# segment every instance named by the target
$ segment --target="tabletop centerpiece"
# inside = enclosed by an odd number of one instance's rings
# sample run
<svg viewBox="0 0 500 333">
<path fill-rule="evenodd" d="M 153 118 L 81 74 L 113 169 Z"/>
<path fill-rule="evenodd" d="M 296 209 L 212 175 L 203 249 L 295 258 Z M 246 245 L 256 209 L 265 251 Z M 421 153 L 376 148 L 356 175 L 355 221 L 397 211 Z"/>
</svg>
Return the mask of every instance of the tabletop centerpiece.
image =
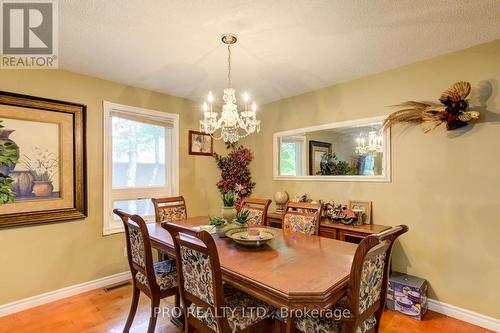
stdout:
<svg viewBox="0 0 500 333">
<path fill-rule="evenodd" d="M 226 236 L 230 238 L 235 242 L 242 245 L 247 246 L 254 247 L 258 247 L 266 243 L 274 238 L 274 232 L 270 228 L 260 227 L 248 227 L 244 228 L 239 228 L 230 230 L 226 232 Z"/>
<path fill-rule="evenodd" d="M 210 225 L 216 226 L 216 231 L 218 236 L 222 238 L 222 237 L 226 237 L 227 232 L 233 229 L 241 229 L 246 227 L 247 225 L 249 217 L 249 210 L 239 210 L 233 218 L 229 219 L 223 217 L 211 216 L 209 218 Z"/>
</svg>

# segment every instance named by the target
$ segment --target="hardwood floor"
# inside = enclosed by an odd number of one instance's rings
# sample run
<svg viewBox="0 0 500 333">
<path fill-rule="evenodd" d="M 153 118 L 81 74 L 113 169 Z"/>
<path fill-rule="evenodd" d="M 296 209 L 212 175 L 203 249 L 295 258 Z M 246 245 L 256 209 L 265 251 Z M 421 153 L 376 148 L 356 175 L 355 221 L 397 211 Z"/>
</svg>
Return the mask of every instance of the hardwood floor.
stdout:
<svg viewBox="0 0 500 333">
<path fill-rule="evenodd" d="M 107 292 L 102 289 L 92 291 L 24 311 L 0 318 L 0 333 L 23 333 L 30 332 L 45 333 L 104 332 L 121 332 L 129 310 L 131 291 L 130 286 L 125 286 Z M 427 313 L 424 321 L 418 321 L 387 310 L 382 319 L 381 333 L 418 333 L 437 332 L 444 333 L 448 332 L 459 333 L 485 333 L 490 331 L 432 312 Z M 131 332 L 141 333 L 146 331 L 149 318 L 149 299 L 145 296 L 141 296 L 140 303 L 132 328 Z M 178 329 L 172 325 L 167 317 L 159 317 L 156 333 L 181 333 Z M 173 302 L 173 297 L 162 301 L 162 305 L 170 306 Z"/>
</svg>

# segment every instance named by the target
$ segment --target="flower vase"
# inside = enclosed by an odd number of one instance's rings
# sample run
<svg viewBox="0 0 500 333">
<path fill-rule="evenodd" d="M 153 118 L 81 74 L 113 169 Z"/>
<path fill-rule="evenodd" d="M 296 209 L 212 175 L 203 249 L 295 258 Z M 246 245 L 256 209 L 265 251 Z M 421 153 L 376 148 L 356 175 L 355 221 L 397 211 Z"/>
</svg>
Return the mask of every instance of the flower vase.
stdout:
<svg viewBox="0 0 500 333">
<path fill-rule="evenodd" d="M 236 217 L 237 213 L 237 211 L 235 207 L 234 206 L 232 207 L 222 207 L 221 214 L 223 219 L 227 220 L 225 221 L 230 221 L 234 219 Z"/>
<path fill-rule="evenodd" d="M 50 181 L 33 181 L 33 189 L 32 191 L 35 196 L 40 197 L 46 197 L 51 196 L 54 188 L 52 182 Z"/>
<path fill-rule="evenodd" d="M 34 178 L 30 171 L 15 171 L 11 173 L 14 180 L 14 183 L 12 188 L 17 195 L 17 197 L 28 197 L 32 195 L 33 182 Z"/>
</svg>

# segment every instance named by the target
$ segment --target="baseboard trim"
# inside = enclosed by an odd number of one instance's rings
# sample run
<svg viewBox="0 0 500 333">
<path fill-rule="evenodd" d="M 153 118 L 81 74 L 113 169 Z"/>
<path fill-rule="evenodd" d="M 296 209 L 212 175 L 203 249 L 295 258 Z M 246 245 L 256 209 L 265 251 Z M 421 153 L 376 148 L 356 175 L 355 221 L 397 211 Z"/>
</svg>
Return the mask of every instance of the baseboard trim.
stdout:
<svg viewBox="0 0 500 333">
<path fill-rule="evenodd" d="M 41 305 L 68 297 L 76 295 L 84 292 L 89 291 L 128 280 L 131 278 L 130 272 L 127 271 L 102 278 L 71 286 L 49 292 L 1 305 L 0 306 L 0 317 Z"/>
<path fill-rule="evenodd" d="M 130 272 L 127 271 L 91 281 L 67 287 L 42 294 L 1 305 L 0 306 L 0 317 L 58 300 L 85 292 L 122 282 L 131 279 Z M 500 319 L 487 316 L 432 299 L 428 299 L 428 305 L 430 310 L 443 314 L 447 316 L 485 328 L 496 332 L 500 332 Z"/>
<path fill-rule="evenodd" d="M 455 318 L 460 320 L 466 322 L 491 330 L 495 332 L 500 332 L 500 319 L 498 319 L 480 314 L 469 310 L 464 309 L 445 303 L 432 299 L 428 299 L 428 306 L 429 310 L 443 314 L 447 316 Z"/>
</svg>

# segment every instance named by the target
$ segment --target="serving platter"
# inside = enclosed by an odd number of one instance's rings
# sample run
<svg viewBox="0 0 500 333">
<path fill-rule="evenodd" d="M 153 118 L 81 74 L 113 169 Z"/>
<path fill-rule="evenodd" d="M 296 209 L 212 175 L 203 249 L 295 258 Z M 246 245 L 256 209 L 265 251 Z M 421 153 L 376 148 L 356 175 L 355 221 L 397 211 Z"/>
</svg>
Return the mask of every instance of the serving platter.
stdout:
<svg viewBox="0 0 500 333">
<path fill-rule="evenodd" d="M 262 245 L 274 238 L 274 233 L 271 229 L 262 227 L 248 227 L 246 228 L 241 228 L 233 229 L 227 232 L 226 236 L 230 238 L 235 242 L 242 245 L 246 246 L 257 247 Z"/>
</svg>

